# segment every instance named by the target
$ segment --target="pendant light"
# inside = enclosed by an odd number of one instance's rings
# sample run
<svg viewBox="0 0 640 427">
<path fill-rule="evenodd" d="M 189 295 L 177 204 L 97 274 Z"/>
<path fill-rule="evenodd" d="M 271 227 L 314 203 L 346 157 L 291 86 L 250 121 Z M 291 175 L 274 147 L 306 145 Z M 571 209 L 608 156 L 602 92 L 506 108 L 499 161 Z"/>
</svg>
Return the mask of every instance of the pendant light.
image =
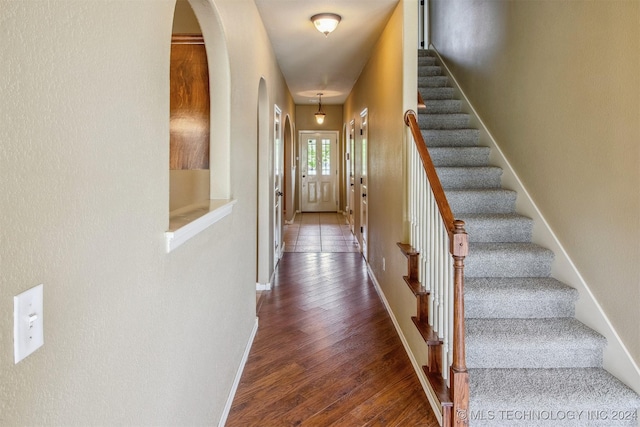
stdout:
<svg viewBox="0 0 640 427">
<path fill-rule="evenodd" d="M 318 93 L 319 101 L 319 107 L 318 112 L 315 113 L 315 117 L 317 122 L 317 124 L 323 124 L 326 115 L 322 110 L 322 106 L 321 99 L 322 93 Z"/>
</svg>

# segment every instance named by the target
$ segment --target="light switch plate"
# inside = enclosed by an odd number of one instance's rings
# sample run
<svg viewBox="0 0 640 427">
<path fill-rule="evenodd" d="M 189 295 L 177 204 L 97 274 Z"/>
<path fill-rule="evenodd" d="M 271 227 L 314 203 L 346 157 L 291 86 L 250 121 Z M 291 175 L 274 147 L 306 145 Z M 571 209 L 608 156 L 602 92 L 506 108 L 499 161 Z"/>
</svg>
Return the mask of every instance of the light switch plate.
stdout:
<svg viewBox="0 0 640 427">
<path fill-rule="evenodd" d="M 16 364 L 32 353 L 43 345 L 43 283 L 14 297 L 14 361 Z"/>
</svg>

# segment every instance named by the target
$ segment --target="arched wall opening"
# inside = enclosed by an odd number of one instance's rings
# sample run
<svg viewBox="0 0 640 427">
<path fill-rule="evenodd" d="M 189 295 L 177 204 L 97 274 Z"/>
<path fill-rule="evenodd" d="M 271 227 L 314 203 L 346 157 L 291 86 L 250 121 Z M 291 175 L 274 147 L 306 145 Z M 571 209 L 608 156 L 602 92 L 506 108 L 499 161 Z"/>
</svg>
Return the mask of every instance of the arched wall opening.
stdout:
<svg viewBox="0 0 640 427">
<path fill-rule="evenodd" d="M 170 210 L 208 199 L 230 199 L 230 70 L 228 53 L 224 33 L 217 10 L 212 1 L 177 0 L 174 13 L 173 34 L 190 35 L 201 34 L 206 54 L 206 66 L 208 70 L 208 105 L 208 174 L 205 169 L 177 170 L 172 168 L 170 175 Z M 183 120 L 181 124 L 191 126 L 187 132 L 195 127 L 192 120 Z"/>
</svg>

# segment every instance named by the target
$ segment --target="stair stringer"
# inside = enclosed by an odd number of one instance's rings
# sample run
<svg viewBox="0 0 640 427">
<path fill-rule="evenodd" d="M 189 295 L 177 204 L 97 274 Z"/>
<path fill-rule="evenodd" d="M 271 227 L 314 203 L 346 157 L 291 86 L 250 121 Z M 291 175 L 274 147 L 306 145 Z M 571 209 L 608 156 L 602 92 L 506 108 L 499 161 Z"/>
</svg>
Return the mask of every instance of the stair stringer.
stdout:
<svg viewBox="0 0 640 427">
<path fill-rule="evenodd" d="M 502 187 L 517 192 L 516 211 L 532 219 L 534 223 L 532 237 L 532 242 L 552 250 L 555 255 L 551 273 L 553 277 L 576 289 L 580 295 L 575 304 L 575 318 L 604 336 L 608 341 L 603 353 L 603 368 L 609 372 L 640 395 L 640 368 L 634 360 L 604 311 L 556 235 L 553 231 L 500 148 L 497 142 L 483 122 L 435 46 L 432 44 L 428 47 L 435 53 L 445 75 L 450 78 L 450 83 L 454 88 L 456 99 L 462 100 L 462 111 L 470 115 L 470 127 L 480 130 L 480 144 L 491 148 L 490 158 L 491 164 L 503 168 Z"/>
</svg>

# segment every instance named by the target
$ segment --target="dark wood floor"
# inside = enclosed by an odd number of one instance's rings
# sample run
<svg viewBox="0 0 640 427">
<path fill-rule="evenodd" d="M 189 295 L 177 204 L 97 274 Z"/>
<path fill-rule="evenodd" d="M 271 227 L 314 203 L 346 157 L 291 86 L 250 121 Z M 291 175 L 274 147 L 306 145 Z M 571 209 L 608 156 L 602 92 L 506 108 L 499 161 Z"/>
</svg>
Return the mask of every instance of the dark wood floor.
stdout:
<svg viewBox="0 0 640 427">
<path fill-rule="evenodd" d="M 286 253 L 280 263 L 272 291 L 263 293 L 259 315 L 259 328 L 226 424 L 230 426 L 438 426 L 437 422 L 394 327 L 367 274 L 365 265 L 359 253 Z"/>
</svg>

